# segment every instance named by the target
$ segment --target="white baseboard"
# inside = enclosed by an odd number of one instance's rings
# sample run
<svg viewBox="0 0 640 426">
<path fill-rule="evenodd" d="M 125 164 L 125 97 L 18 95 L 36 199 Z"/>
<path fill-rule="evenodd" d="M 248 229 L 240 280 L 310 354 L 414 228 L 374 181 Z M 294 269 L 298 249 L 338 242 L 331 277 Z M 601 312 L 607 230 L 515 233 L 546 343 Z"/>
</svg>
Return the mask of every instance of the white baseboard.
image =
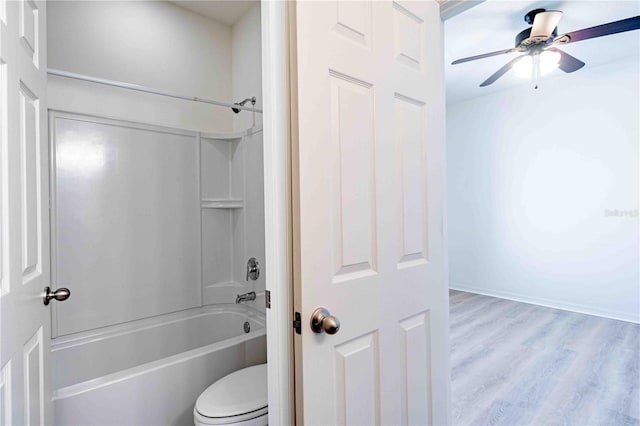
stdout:
<svg viewBox="0 0 640 426">
<path fill-rule="evenodd" d="M 458 283 L 450 282 L 449 289 L 494 297 L 526 303 L 573 312 L 597 316 L 606 318 L 640 324 L 640 318 L 627 314 L 616 312 L 611 312 L 594 307 L 568 303 L 560 301 L 501 291 L 481 289 Z"/>
</svg>

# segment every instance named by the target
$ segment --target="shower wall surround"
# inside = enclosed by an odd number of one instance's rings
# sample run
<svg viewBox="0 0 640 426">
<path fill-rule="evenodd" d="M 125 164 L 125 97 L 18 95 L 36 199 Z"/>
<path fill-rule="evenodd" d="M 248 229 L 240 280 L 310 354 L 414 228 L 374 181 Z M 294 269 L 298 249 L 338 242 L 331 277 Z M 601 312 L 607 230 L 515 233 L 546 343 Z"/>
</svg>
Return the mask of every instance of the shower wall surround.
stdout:
<svg viewBox="0 0 640 426">
<path fill-rule="evenodd" d="M 57 304 L 53 309 L 52 336 L 60 336 L 195 307 L 201 305 L 201 261 L 199 212 L 198 143 L 193 134 L 82 115 L 50 112 L 51 142 L 55 149 L 54 178 L 52 182 L 52 280 L 58 286 L 71 288 L 72 297 L 63 304 Z"/>
<path fill-rule="evenodd" d="M 87 227 L 84 237 L 107 243 L 104 239 L 125 232 L 131 243 L 104 245 L 104 250 L 112 255 L 83 260 L 84 273 L 77 273 L 82 253 L 66 252 L 65 267 L 77 274 L 72 278 L 60 273 L 54 285 L 70 287 L 74 296 L 54 310 L 54 336 L 82 333 L 129 322 L 134 326 L 143 318 L 157 317 L 181 310 L 192 310 L 204 305 L 233 303 L 237 294 L 256 290 L 259 299 L 246 305 L 264 311 L 264 227 L 262 161 L 262 133 L 244 134 L 240 131 L 261 125 L 262 115 L 243 112 L 237 115 L 226 109 L 52 76 L 48 82 L 48 101 L 53 118 L 52 136 L 73 123 L 75 135 L 87 140 L 92 132 L 108 137 L 103 148 L 121 157 L 113 176 L 127 177 L 128 182 L 104 182 L 105 187 L 85 181 L 85 188 L 69 187 L 87 194 L 86 202 L 106 194 L 115 202 L 93 212 L 103 220 L 102 229 Z M 48 10 L 49 67 L 104 78 L 148 86 L 179 93 L 232 101 L 255 95 L 261 108 L 260 7 L 256 4 L 231 28 L 166 2 L 59 2 L 52 2 Z M 246 261 L 254 256 L 262 263 L 259 281 L 245 282 Z M 104 299 L 99 295 L 111 288 L 117 296 Z"/>
</svg>

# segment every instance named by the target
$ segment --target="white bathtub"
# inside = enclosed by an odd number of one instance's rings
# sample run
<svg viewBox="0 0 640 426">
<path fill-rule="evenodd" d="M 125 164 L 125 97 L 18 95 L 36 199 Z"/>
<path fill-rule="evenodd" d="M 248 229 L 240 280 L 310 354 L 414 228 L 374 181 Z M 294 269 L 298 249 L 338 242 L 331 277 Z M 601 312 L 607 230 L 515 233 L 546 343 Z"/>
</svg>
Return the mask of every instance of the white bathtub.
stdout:
<svg viewBox="0 0 640 426">
<path fill-rule="evenodd" d="M 138 426 L 193 425 L 193 406 L 199 394 L 214 381 L 231 372 L 244 367 L 266 362 L 266 340 L 263 316 L 255 311 L 239 305 L 223 305 L 192 310 L 91 332 L 54 339 L 52 348 L 55 424 L 60 425 L 115 425 Z M 251 330 L 245 334 L 243 327 L 248 320 Z"/>
</svg>

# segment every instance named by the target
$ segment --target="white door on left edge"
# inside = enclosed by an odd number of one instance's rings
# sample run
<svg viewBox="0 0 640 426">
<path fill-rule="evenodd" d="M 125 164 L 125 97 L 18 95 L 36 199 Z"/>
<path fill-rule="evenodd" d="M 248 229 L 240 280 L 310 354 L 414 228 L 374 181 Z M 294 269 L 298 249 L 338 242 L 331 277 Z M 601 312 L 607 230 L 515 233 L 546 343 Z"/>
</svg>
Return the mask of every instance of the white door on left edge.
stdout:
<svg viewBox="0 0 640 426">
<path fill-rule="evenodd" d="M 50 364 L 49 360 L 50 316 L 49 307 L 44 306 L 42 298 L 43 289 L 50 284 L 49 229 L 48 146 L 46 103 L 46 5 L 44 1 L 22 0 L 0 1 L 0 282 L 0 425 L 43 425 L 52 423 L 51 398 L 49 384 Z"/>
</svg>

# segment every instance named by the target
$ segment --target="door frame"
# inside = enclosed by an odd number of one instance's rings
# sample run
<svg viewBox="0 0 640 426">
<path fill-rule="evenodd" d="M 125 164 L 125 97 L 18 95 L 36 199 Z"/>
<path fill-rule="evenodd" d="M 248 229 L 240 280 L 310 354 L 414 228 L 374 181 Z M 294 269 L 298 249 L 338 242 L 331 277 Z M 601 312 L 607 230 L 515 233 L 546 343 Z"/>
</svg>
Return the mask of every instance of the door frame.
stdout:
<svg viewBox="0 0 640 426">
<path fill-rule="evenodd" d="M 269 269 L 266 275 L 266 300 L 270 301 L 270 308 L 266 308 L 269 424 L 278 425 L 294 424 L 293 345 L 292 322 L 292 255 L 291 167 L 290 154 L 290 137 L 289 34 L 288 2 L 274 0 L 261 2 L 262 39 L 263 133 L 264 190 L 265 216 L 265 262 Z"/>
</svg>

